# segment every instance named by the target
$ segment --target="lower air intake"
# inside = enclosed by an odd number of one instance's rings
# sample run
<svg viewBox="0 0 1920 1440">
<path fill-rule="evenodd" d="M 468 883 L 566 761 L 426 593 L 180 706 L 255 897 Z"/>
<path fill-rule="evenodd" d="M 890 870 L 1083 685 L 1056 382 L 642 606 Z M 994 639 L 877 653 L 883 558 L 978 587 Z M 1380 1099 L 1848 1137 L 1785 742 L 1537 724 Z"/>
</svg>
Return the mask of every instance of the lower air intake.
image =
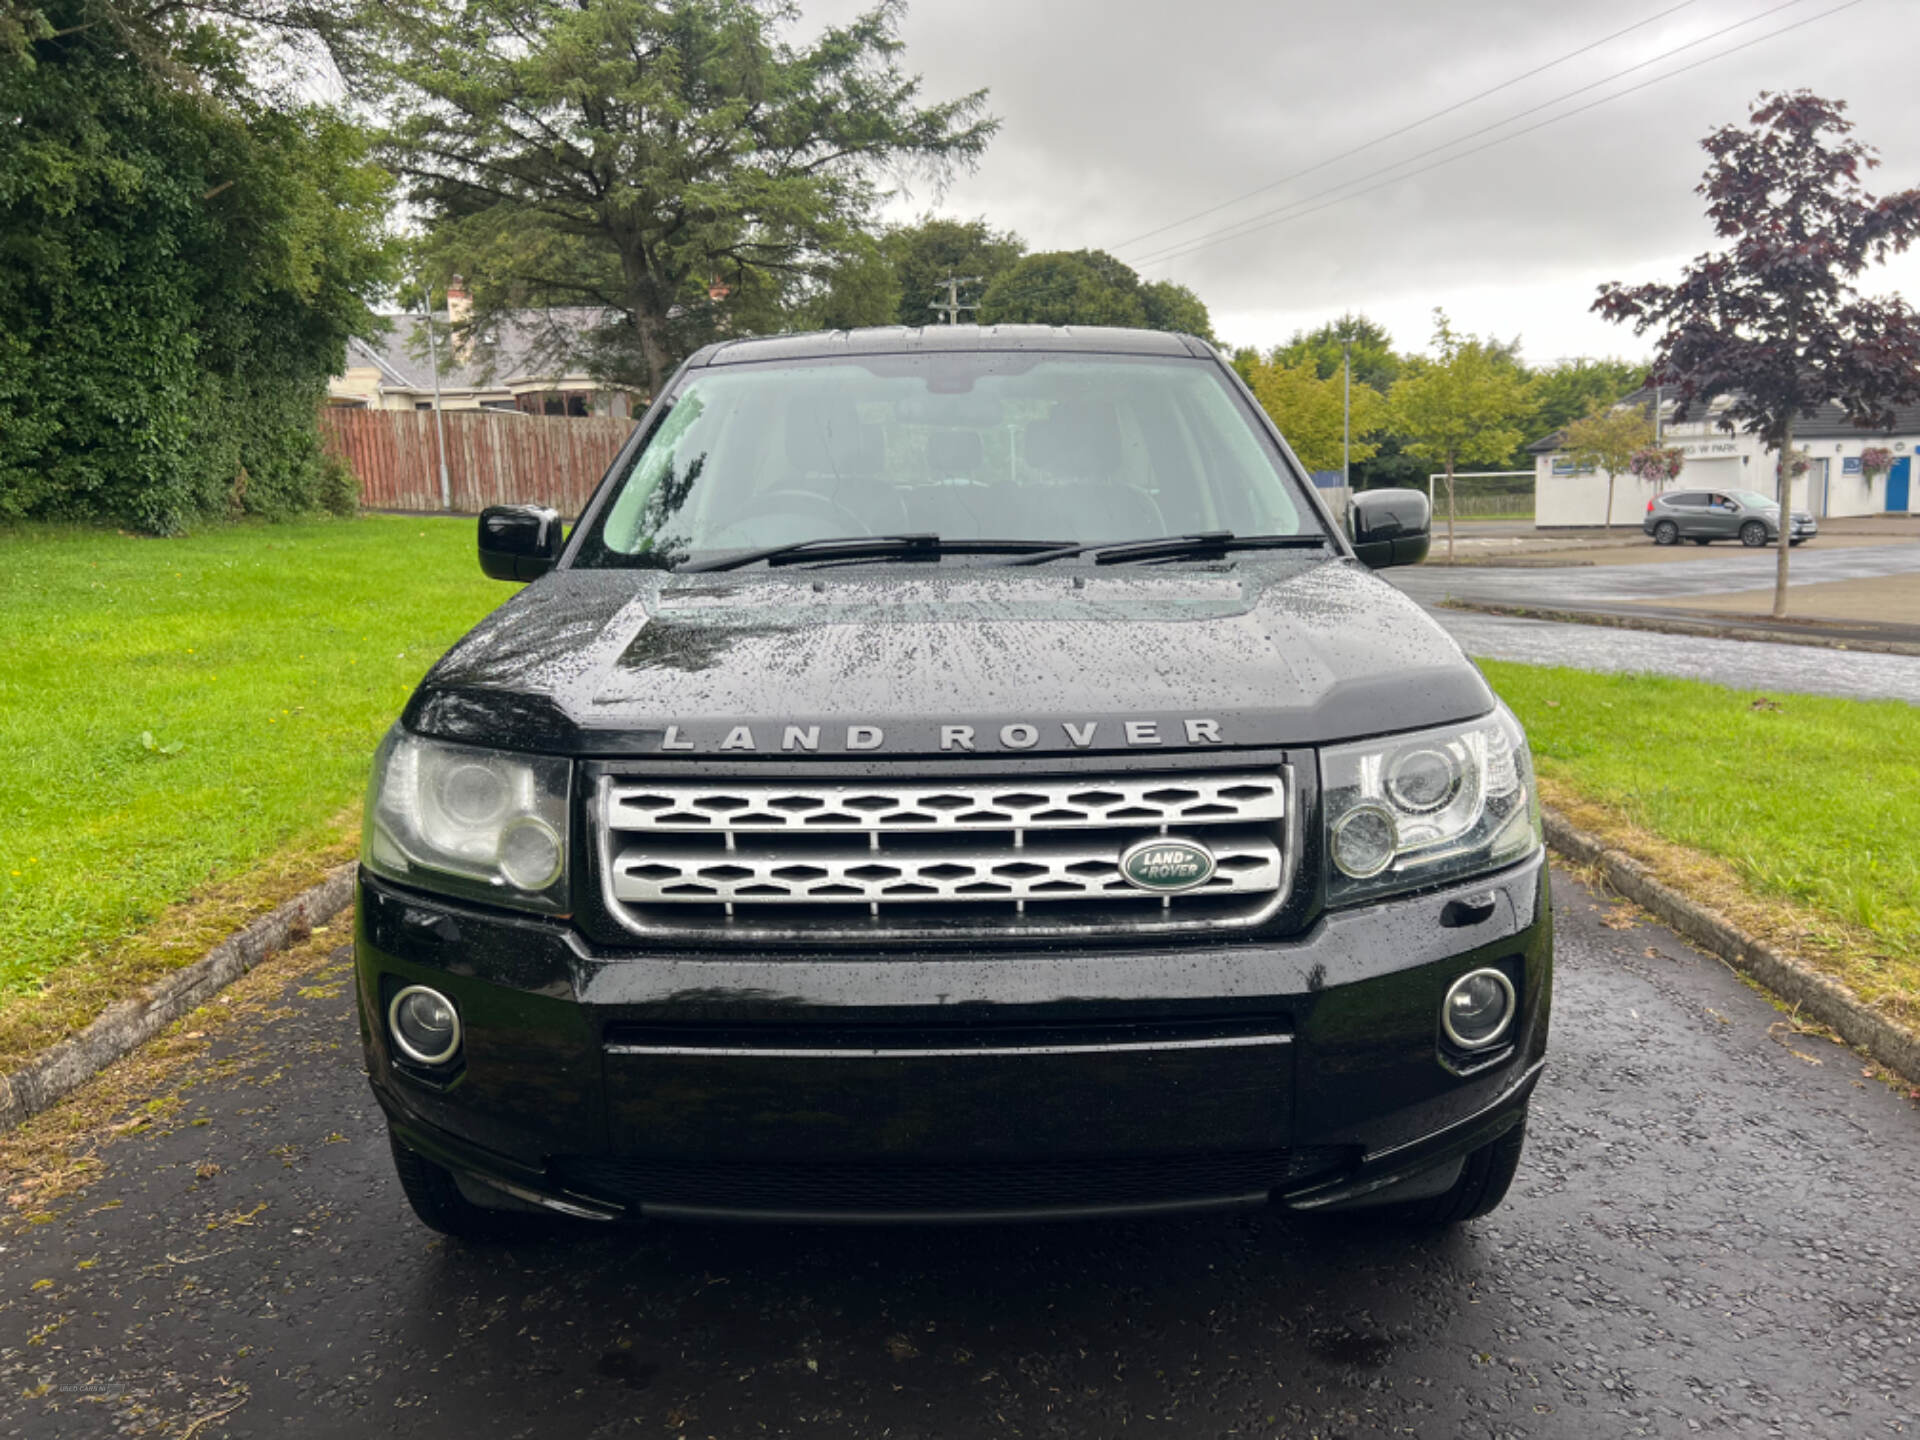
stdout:
<svg viewBox="0 0 1920 1440">
<path fill-rule="evenodd" d="M 626 1205 L 844 1216 L 979 1213 L 1201 1202 L 1266 1192 L 1341 1168 L 1352 1156 L 1336 1146 L 1205 1155 L 936 1161 L 858 1161 L 658 1160 L 606 1157 L 560 1157 L 551 1166 L 553 1181 L 574 1192 Z"/>
</svg>

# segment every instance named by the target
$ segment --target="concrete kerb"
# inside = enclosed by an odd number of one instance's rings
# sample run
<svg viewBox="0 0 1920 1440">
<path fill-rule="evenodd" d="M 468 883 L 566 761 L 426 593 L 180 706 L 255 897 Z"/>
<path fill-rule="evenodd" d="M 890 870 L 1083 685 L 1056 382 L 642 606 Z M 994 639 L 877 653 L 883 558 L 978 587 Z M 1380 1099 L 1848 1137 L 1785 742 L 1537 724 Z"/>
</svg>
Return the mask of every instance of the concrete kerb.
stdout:
<svg viewBox="0 0 1920 1440">
<path fill-rule="evenodd" d="M 1805 961 L 1751 937 L 1711 908 L 1687 897 L 1657 878 L 1645 865 L 1577 827 L 1549 807 L 1543 810 L 1548 846 L 1566 858 L 1596 868 L 1614 891 L 1641 907 L 1688 940 L 1746 974 L 1809 1017 L 1829 1027 L 1846 1042 L 1914 1084 L 1920 1084 L 1920 1038 L 1861 999 L 1849 987 L 1817 971 Z"/>
<path fill-rule="evenodd" d="M 326 923 L 352 903 L 355 865 L 350 861 L 331 870 L 326 878 L 218 944 L 199 960 L 156 981 L 137 996 L 115 1002 L 80 1033 L 54 1045 L 26 1065 L 0 1079 L 0 1130 L 9 1129 L 45 1109 L 206 1001 L 267 958 L 307 939 L 316 926 Z"/>
</svg>

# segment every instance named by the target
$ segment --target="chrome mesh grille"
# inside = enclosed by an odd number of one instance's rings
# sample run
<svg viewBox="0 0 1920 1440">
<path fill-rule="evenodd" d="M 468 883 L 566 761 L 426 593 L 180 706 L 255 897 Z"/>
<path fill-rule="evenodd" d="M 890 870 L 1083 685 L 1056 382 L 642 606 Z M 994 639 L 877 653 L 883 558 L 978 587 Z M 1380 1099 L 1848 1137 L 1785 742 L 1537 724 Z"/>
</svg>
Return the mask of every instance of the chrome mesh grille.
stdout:
<svg viewBox="0 0 1920 1440">
<path fill-rule="evenodd" d="M 1276 909 L 1287 888 L 1288 788 L 1283 769 L 1192 774 L 990 779 L 944 783 L 731 781 L 608 778 L 597 800 L 605 899 L 618 920 L 642 933 L 695 936 L 718 933 L 742 938 L 1130 932 L 1258 923 Z M 1214 854 L 1215 872 L 1203 886 L 1172 896 L 1142 891 L 1122 876 L 1119 857 L 1128 846 L 1163 834 L 1197 841 Z"/>
</svg>

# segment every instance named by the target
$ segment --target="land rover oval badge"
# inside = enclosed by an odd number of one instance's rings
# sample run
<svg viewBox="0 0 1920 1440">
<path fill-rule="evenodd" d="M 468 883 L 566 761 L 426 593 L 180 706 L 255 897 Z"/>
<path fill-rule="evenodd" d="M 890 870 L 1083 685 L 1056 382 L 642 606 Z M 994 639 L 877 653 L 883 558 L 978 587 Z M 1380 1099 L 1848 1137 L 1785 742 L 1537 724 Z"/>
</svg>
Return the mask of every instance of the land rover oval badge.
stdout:
<svg viewBox="0 0 1920 1440">
<path fill-rule="evenodd" d="M 1119 860 L 1122 876 L 1136 888 L 1157 893 L 1176 893 L 1194 889 L 1205 884 L 1215 873 L 1215 858 L 1204 846 L 1186 839 L 1162 836 L 1142 841 L 1125 850 Z"/>
</svg>

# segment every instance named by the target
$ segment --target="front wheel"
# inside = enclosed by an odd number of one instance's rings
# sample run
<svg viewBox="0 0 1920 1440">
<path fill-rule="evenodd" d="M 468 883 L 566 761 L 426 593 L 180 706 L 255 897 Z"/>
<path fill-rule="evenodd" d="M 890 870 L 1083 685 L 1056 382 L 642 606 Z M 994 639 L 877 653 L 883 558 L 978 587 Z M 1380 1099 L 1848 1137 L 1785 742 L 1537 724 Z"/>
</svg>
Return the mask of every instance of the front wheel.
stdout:
<svg viewBox="0 0 1920 1440">
<path fill-rule="evenodd" d="M 538 1232 L 540 1216 L 486 1208 L 466 1199 L 450 1172 L 406 1147 L 390 1129 L 389 1138 L 394 1165 L 403 1192 L 419 1221 L 441 1234 L 475 1243 L 500 1243 L 530 1238 Z"/>
<path fill-rule="evenodd" d="M 1653 536 L 1656 544 L 1662 546 L 1672 546 L 1678 543 L 1680 537 L 1677 526 L 1672 520 L 1662 520 L 1655 525 Z"/>
<path fill-rule="evenodd" d="M 1767 545 L 1767 536 L 1765 527 L 1760 521 L 1749 521 L 1742 526 L 1739 533 L 1742 544 L 1749 548 L 1759 548 Z"/>
<path fill-rule="evenodd" d="M 1524 1147 L 1526 1120 L 1524 1112 L 1520 1121 L 1500 1137 L 1466 1156 L 1459 1179 L 1445 1193 L 1393 1207 L 1387 1214 L 1398 1223 L 1421 1228 L 1439 1228 L 1466 1222 L 1489 1214 L 1503 1202 L 1515 1179 Z"/>
</svg>

